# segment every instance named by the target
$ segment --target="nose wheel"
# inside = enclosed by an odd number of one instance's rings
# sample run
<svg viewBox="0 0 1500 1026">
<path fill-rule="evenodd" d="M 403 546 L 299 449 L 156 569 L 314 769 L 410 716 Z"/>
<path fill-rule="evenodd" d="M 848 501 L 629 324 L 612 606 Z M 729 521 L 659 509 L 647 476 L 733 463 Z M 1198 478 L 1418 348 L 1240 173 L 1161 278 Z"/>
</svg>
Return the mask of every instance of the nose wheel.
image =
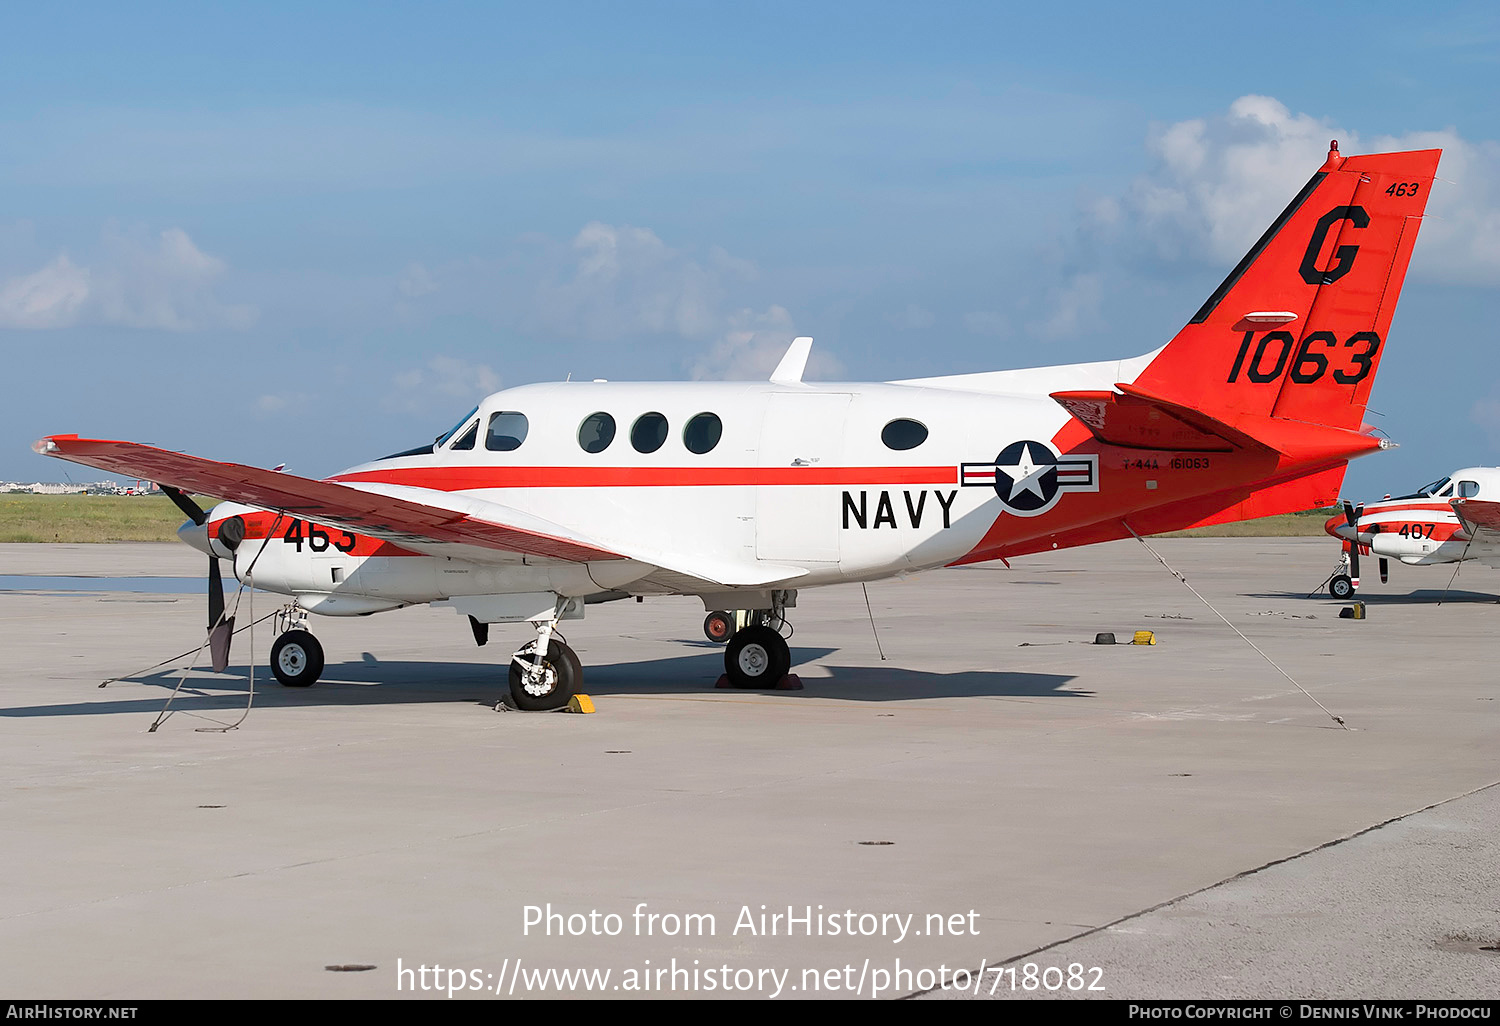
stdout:
<svg viewBox="0 0 1500 1026">
<path fill-rule="evenodd" d="M 308 687 L 319 679 L 325 665 L 323 648 L 316 638 L 306 630 L 294 629 L 283 633 L 277 638 L 272 647 L 270 660 L 272 672 L 283 685 L 290 687 Z"/>
</svg>

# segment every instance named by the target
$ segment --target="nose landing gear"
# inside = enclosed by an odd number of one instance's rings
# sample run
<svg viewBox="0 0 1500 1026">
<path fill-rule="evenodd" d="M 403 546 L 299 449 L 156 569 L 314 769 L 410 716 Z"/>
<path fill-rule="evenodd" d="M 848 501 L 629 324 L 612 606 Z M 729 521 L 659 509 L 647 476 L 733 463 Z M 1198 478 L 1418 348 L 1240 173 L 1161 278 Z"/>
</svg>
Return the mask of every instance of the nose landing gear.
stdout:
<svg viewBox="0 0 1500 1026">
<path fill-rule="evenodd" d="M 318 680 L 325 666 L 325 658 L 322 646 L 313 634 L 306 629 L 306 612 L 294 604 L 281 610 L 276 614 L 275 623 L 280 632 L 272 646 L 270 661 L 272 671 L 280 683 L 289 687 L 308 687 Z"/>
</svg>

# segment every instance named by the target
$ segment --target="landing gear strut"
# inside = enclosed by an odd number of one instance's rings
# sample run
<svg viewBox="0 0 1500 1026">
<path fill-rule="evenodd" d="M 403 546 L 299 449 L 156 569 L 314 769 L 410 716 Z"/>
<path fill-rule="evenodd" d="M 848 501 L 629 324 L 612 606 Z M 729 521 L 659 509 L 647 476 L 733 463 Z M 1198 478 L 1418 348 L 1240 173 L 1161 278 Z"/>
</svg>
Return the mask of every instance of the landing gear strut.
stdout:
<svg viewBox="0 0 1500 1026">
<path fill-rule="evenodd" d="M 1331 597 L 1337 600 L 1346 600 L 1351 598 L 1357 589 L 1353 579 L 1350 575 L 1351 565 L 1350 557 L 1346 553 L 1338 565 L 1328 584 L 1328 592 Z"/>
<path fill-rule="evenodd" d="M 527 711 L 548 711 L 566 707 L 581 685 L 583 676 L 580 662 L 576 654 L 564 641 L 554 635 L 557 619 L 535 622 L 539 637 L 522 647 L 511 658 L 508 675 L 511 698 L 516 708 Z"/>
<path fill-rule="evenodd" d="M 306 612 L 294 605 L 278 612 L 275 623 L 282 630 L 272 647 L 270 660 L 272 672 L 284 687 L 308 687 L 318 680 L 325 666 L 324 651 L 319 641 L 306 628 Z"/>
<path fill-rule="evenodd" d="M 791 667 L 790 649 L 778 628 L 785 623 L 784 611 L 787 605 L 795 603 L 795 592 L 772 592 L 773 609 L 752 612 L 749 624 L 739 629 L 730 637 L 725 652 L 725 673 L 731 685 L 738 688 L 775 688 L 786 677 Z"/>
</svg>

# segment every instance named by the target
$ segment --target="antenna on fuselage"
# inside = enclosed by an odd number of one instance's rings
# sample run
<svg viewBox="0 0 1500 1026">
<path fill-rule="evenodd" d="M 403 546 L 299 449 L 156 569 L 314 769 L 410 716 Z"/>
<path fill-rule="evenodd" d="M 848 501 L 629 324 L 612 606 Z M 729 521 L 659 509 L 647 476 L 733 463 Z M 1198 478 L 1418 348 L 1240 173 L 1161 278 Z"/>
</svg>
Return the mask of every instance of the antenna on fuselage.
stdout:
<svg viewBox="0 0 1500 1026">
<path fill-rule="evenodd" d="M 769 378 L 771 383 L 781 385 L 801 384 L 813 339 L 805 336 L 795 338 Z"/>
</svg>

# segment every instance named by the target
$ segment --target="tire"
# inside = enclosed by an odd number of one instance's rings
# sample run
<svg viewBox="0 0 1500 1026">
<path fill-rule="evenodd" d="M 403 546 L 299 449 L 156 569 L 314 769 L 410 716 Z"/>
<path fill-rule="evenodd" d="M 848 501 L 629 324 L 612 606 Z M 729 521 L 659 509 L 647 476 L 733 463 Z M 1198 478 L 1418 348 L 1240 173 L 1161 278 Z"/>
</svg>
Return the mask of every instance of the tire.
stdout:
<svg viewBox="0 0 1500 1026">
<path fill-rule="evenodd" d="M 1333 576 L 1328 586 L 1328 592 L 1333 599 L 1346 600 L 1354 596 L 1355 590 L 1351 577 L 1343 574 Z"/>
<path fill-rule="evenodd" d="M 730 640 L 725 652 L 725 670 L 731 684 L 739 688 L 773 688 L 787 675 L 791 665 L 789 647 L 778 632 L 766 626 L 751 626 L 738 631 Z"/>
<path fill-rule="evenodd" d="M 290 687 L 308 687 L 318 680 L 325 666 L 325 658 L 322 646 L 312 634 L 304 630 L 290 630 L 280 635 L 272 646 L 270 661 L 271 669 L 282 685 Z"/>
<path fill-rule="evenodd" d="M 703 628 L 705 635 L 710 641 L 720 644 L 726 644 L 734 633 L 734 617 L 732 613 L 725 611 L 715 611 L 708 614 L 704 621 Z"/>
<path fill-rule="evenodd" d="M 513 656 L 509 668 L 509 687 L 512 700 L 516 708 L 527 711 L 549 711 L 565 707 L 576 692 L 582 681 L 582 668 L 577 656 L 569 646 L 554 639 L 549 642 L 546 656 L 543 662 L 545 676 L 540 685 L 528 685 L 525 675 Z M 534 640 L 517 652 L 516 656 L 529 662 L 536 649 Z"/>
</svg>

